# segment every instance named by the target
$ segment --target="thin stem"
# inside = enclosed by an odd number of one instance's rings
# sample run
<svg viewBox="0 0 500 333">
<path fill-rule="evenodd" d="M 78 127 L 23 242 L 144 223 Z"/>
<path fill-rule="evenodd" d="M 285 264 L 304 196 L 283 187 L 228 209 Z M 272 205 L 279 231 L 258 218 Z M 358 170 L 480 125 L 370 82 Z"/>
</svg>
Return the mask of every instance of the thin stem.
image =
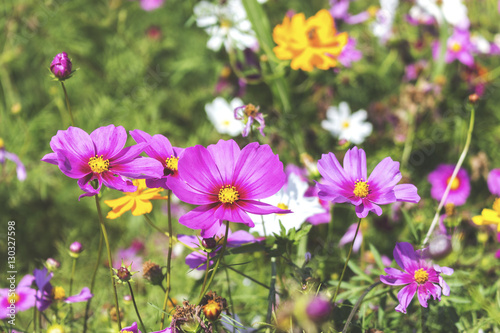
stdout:
<svg viewBox="0 0 500 333">
<path fill-rule="evenodd" d="M 33 308 L 33 333 L 36 333 L 37 329 L 37 311 L 36 298 L 35 300 L 35 304 Z"/>
<path fill-rule="evenodd" d="M 273 307 L 276 303 L 276 296 L 275 298 L 276 293 L 275 288 L 277 273 L 276 257 L 271 257 L 271 270 L 272 268 L 271 277 L 271 284 L 269 290 L 268 302 L 268 306 L 266 318 L 266 323 L 271 324 L 271 320 Z M 273 249 L 277 248 L 277 244 L 273 248 Z"/>
<path fill-rule="evenodd" d="M 134 307 L 139 321 L 142 327 L 144 332 L 148 332 L 146 329 L 144 324 L 142 320 L 137 306 L 136 303 L 132 287 L 129 281 L 127 281 L 127 283 L 129 287 L 130 292 Z"/>
<path fill-rule="evenodd" d="M 121 322 L 119 305 L 117 292 L 116 287 L 116 282 L 114 278 L 114 274 L 112 269 L 113 265 L 112 257 L 110 249 L 108 237 L 104 221 L 102 214 L 98 197 L 96 194 L 95 199 L 96 205 L 102 232 L 106 246 L 107 252 L 110 277 L 112 284 L 114 294 L 115 302 L 115 306 L 117 313 L 117 319 L 119 330 L 122 330 Z"/>
<path fill-rule="evenodd" d="M 65 95 L 66 104 L 70 117 L 72 126 L 75 126 L 74 120 L 71 108 L 69 101 L 68 95 L 63 81 L 60 81 Z"/>
<path fill-rule="evenodd" d="M 455 179 L 466 156 L 471 142 L 472 135 L 475 119 L 475 109 L 472 105 L 470 119 L 467 137 L 465 145 L 460 157 L 451 176 L 449 180 L 444 194 L 439 204 L 432 222 L 430 227 L 422 244 L 422 248 L 426 245 L 433 231 L 437 224 L 439 217 L 440 212 L 444 205 L 446 201 L 452 185 Z"/>
<path fill-rule="evenodd" d="M 230 266 L 226 266 L 226 268 L 227 268 L 246 278 L 259 285 L 267 289 L 270 289 L 270 287 L 259 281 L 253 278 L 238 270 L 237 270 Z"/>
<path fill-rule="evenodd" d="M 170 239 L 175 240 L 173 241 L 178 242 L 187 248 L 194 252 L 204 253 L 178 240 L 178 238 L 174 235 L 170 235 L 168 232 L 164 231 L 155 225 L 148 215 L 149 214 L 144 214 L 145 219 L 148 224 L 152 227 L 159 232 L 163 234 Z"/>
<path fill-rule="evenodd" d="M 69 295 L 72 295 L 72 289 L 74 278 L 76 267 L 76 265 L 77 257 L 73 257 L 73 260 L 71 273 L 69 285 Z M 69 314 L 71 318 L 73 314 L 73 310 L 72 305 L 70 302 L 69 313 Z M 71 327 L 73 324 L 73 319 L 70 323 Z"/>
<path fill-rule="evenodd" d="M 165 315 L 169 298 L 169 295 L 171 287 L 171 262 L 173 242 L 173 232 L 172 228 L 171 209 L 171 190 L 168 190 L 167 206 L 168 210 L 167 214 L 168 220 L 168 235 L 170 235 L 169 242 L 168 256 L 167 263 L 167 273 L 166 280 L 167 278 L 167 283 L 161 318 L 161 323 L 160 330 L 162 330 L 164 326 Z"/>
<path fill-rule="evenodd" d="M 204 279 L 200 293 L 199 297 L 201 298 L 203 296 L 203 292 L 205 289 L 206 283 L 208 278 L 210 265 L 210 253 L 207 252 L 206 254 L 207 258 L 206 263 L 206 267 Z"/>
<path fill-rule="evenodd" d="M 224 261 L 226 277 L 228 292 L 228 296 L 231 306 L 231 312 L 234 317 L 234 313 L 235 315 L 234 305 L 231 294 L 230 281 L 229 275 L 227 267 L 229 267 L 225 264 L 225 260 L 223 259 Z M 232 329 L 232 333 L 236 332 L 235 331 L 235 326 L 233 326 Z"/>
<path fill-rule="evenodd" d="M 415 136 L 416 122 L 416 114 L 418 110 L 413 111 L 415 112 L 411 111 L 409 112 L 408 131 L 407 133 L 403 151 L 402 160 L 402 168 L 406 169 L 408 164 L 412 149 Z"/>
<path fill-rule="evenodd" d="M 350 247 L 342 273 L 340 278 L 334 295 L 331 300 L 331 303 L 334 304 L 337 296 L 340 289 L 343 278 L 352 252 L 354 242 L 355 242 L 359 229 L 361 221 L 361 218 L 359 218 L 357 225 L 356 231 Z"/>
<path fill-rule="evenodd" d="M 93 293 L 96 276 L 101 260 L 102 251 L 103 243 L 103 236 L 102 232 L 99 232 L 100 236 L 98 250 L 98 254 L 97 259 L 91 279 L 90 288 L 91 293 Z M 84 322 L 83 333 L 85 333 L 87 329 L 87 323 L 90 306 L 92 299 L 91 297 L 87 302 L 85 311 Z"/>
<path fill-rule="evenodd" d="M 346 333 L 351 321 L 356 313 L 364 298 L 371 290 L 380 284 L 381 284 L 381 281 L 378 281 L 367 288 L 360 297 L 355 304 L 346 322 L 342 331 L 342 333 Z"/>
<path fill-rule="evenodd" d="M 229 222 L 226 222 L 226 228 L 225 235 L 223 243 L 223 246 L 218 256 L 218 259 L 214 268 L 212 274 L 208 283 L 202 290 L 202 292 L 197 303 L 198 305 L 201 301 L 203 296 L 208 289 L 209 289 L 212 282 L 219 266 L 227 245 L 227 241 L 229 229 Z"/>
</svg>

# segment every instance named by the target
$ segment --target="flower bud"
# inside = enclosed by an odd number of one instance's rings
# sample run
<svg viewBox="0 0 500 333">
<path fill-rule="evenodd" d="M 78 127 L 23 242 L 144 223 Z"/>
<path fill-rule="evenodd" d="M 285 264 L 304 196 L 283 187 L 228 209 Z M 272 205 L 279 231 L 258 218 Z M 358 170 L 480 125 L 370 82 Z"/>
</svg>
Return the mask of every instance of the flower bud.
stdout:
<svg viewBox="0 0 500 333">
<path fill-rule="evenodd" d="M 448 255 L 452 250 L 452 245 L 450 237 L 446 235 L 442 234 L 438 234 L 430 241 L 428 249 L 428 253 L 431 258 L 437 260 L 442 259 Z"/>
<path fill-rule="evenodd" d="M 52 62 L 50 66 L 50 70 L 54 75 L 54 76 L 60 80 L 64 80 L 70 77 L 72 72 L 72 64 L 66 52 L 64 52 L 56 55 Z"/>
<path fill-rule="evenodd" d="M 49 271 L 53 271 L 57 270 L 60 266 L 60 262 L 52 258 L 48 258 L 45 263 L 45 265 Z"/>
<path fill-rule="evenodd" d="M 71 256 L 77 258 L 82 251 L 83 251 L 83 247 L 81 243 L 79 242 L 74 242 L 69 246 L 70 254 Z"/>
<path fill-rule="evenodd" d="M 119 280 L 123 281 L 121 282 L 126 282 L 130 280 L 132 275 L 128 268 L 123 266 L 119 268 L 118 268 L 116 272 L 116 274 Z"/>
<path fill-rule="evenodd" d="M 314 297 L 308 305 L 306 309 L 306 312 L 309 318 L 310 319 L 315 322 L 321 322 L 326 320 L 330 314 L 332 309 L 331 303 L 327 300 L 321 297 Z"/>
<path fill-rule="evenodd" d="M 206 249 L 213 249 L 217 246 L 217 242 L 213 237 L 211 238 L 204 238 L 202 241 L 202 246 Z"/>
<path fill-rule="evenodd" d="M 469 95 L 469 103 L 474 104 L 478 103 L 479 97 L 476 93 L 472 93 L 474 94 Z"/>
<path fill-rule="evenodd" d="M 160 266 L 153 262 L 148 260 L 143 265 L 143 277 L 154 285 L 161 285 L 162 282 L 164 278 L 164 275 Z"/>
<path fill-rule="evenodd" d="M 211 321 L 214 321 L 218 319 L 222 311 L 221 305 L 217 302 L 214 300 L 209 300 L 207 304 L 203 306 L 203 312 L 206 318 Z"/>
</svg>

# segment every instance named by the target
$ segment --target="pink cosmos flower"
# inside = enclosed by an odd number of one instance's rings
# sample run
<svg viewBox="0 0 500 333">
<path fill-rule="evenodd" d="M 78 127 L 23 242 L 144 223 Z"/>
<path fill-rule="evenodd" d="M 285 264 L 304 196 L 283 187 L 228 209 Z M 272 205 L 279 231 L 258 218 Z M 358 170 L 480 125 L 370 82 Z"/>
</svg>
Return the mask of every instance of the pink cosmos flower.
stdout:
<svg viewBox="0 0 500 333">
<path fill-rule="evenodd" d="M 160 134 L 157 134 L 153 136 L 140 130 L 134 130 L 129 132 L 137 143 L 146 143 L 149 145 L 144 148 L 145 153 L 150 157 L 155 159 L 160 162 L 162 166 L 159 171 L 162 175 L 162 178 L 150 179 L 146 179 L 146 185 L 150 188 L 156 188 L 161 187 L 169 190 L 167 183 L 168 178 L 177 177 L 178 173 L 177 171 L 179 158 L 184 149 L 183 148 L 173 147 L 168 139 L 164 136 Z"/>
<path fill-rule="evenodd" d="M 123 329 L 119 332 L 125 332 L 130 333 L 128 332 L 137 333 L 143 333 L 138 329 L 137 322 L 135 322 L 130 326 L 122 328 Z"/>
<path fill-rule="evenodd" d="M 491 170 L 488 176 L 487 183 L 489 191 L 494 195 L 498 197 L 500 197 L 500 169 L 494 169 L 492 170 Z"/>
<path fill-rule="evenodd" d="M 192 229 L 201 229 L 201 236 L 207 238 L 213 236 L 221 225 L 223 220 L 240 223 L 251 227 L 255 226 L 247 213 L 263 215 L 274 213 L 284 214 L 291 212 L 257 201 L 271 196 L 280 190 L 286 181 L 286 176 L 283 170 L 283 165 L 268 145 L 260 145 L 256 143 L 250 143 L 241 150 L 234 140 L 225 141 L 221 140 L 216 144 L 205 147 L 199 145 L 185 149 L 178 166 L 179 177 L 169 179 L 169 186 L 177 197 L 182 201 L 198 206 L 180 218 L 178 222 Z"/>
<path fill-rule="evenodd" d="M 454 61 L 454 60 L 458 60 L 465 65 L 471 67 L 474 63 L 474 59 L 472 53 L 474 46 L 470 40 L 470 35 L 468 30 L 464 30 L 455 28 L 454 33 L 448 39 L 447 43 L 447 47 L 445 55 L 445 62 L 450 63 Z M 436 41 L 432 46 L 434 60 L 439 58 L 440 46 L 439 42 Z"/>
<path fill-rule="evenodd" d="M 238 107 L 234 109 L 234 115 L 235 119 L 240 120 L 244 120 L 245 126 L 242 132 L 242 137 L 247 137 L 250 131 L 252 125 L 254 121 L 260 122 L 257 128 L 260 132 L 262 136 L 265 136 L 263 130 L 265 127 L 265 123 L 263 115 L 259 110 L 260 108 L 259 106 L 255 107 L 253 104 L 249 104 Z"/>
<path fill-rule="evenodd" d="M 356 213 L 359 218 L 365 218 L 368 214 L 371 211 L 380 216 L 383 210 L 378 206 L 392 203 L 399 201 L 418 203 L 420 199 L 415 186 L 411 184 L 405 184 L 395 185 L 401 180 L 402 176 L 399 170 L 399 162 L 395 162 L 389 156 L 382 160 L 374 169 L 369 178 L 367 177 L 366 156 L 364 150 L 354 147 L 346 152 L 343 163 L 345 167 L 342 167 L 333 153 L 323 154 L 321 159 L 318 162 L 318 170 L 324 179 L 324 183 L 316 183 L 320 191 L 318 194 L 320 199 L 326 200 L 336 203 L 343 203 L 348 202 L 356 206 Z"/>
<path fill-rule="evenodd" d="M 78 184 L 85 193 L 78 197 L 93 196 L 99 194 L 102 184 L 110 188 L 126 192 L 135 192 L 137 188 L 130 181 L 121 177 L 142 178 L 160 178 L 162 167 L 160 163 L 152 158 L 138 157 L 141 152 L 147 147 L 147 143 L 140 143 L 136 145 L 124 148 L 127 138 L 126 130 L 121 126 L 108 125 L 94 130 L 90 135 L 78 127 L 70 127 L 66 130 L 61 130 L 51 139 L 50 146 L 54 152 L 43 156 L 42 161 L 57 165 L 66 176 L 78 180 Z M 99 186 L 95 189 L 91 184 L 91 180 L 97 180 Z"/>
<path fill-rule="evenodd" d="M 362 57 L 362 52 L 357 49 L 356 48 L 357 41 L 353 38 L 349 37 L 347 44 L 346 44 L 341 53 L 338 57 L 338 61 L 344 66 L 347 67 L 351 67 L 353 61 L 354 62 L 359 61 Z"/>
<path fill-rule="evenodd" d="M 435 199 L 439 201 L 441 200 L 447 187 L 456 165 L 450 164 L 440 164 L 434 171 L 429 174 L 428 180 L 431 184 L 431 196 Z M 465 169 L 461 168 L 458 173 L 453 182 L 449 193 L 445 203 L 452 203 L 456 206 L 464 205 L 471 191 L 469 177 Z"/>
<path fill-rule="evenodd" d="M 442 295 L 449 296 L 451 290 L 440 274 L 451 275 L 454 271 L 453 269 L 432 264 L 423 258 L 420 251 L 414 251 L 413 247 L 410 243 L 402 242 L 397 244 L 393 252 L 394 258 L 396 262 L 403 270 L 403 272 L 394 268 L 385 268 L 385 272 L 389 275 L 381 275 L 380 279 L 384 284 L 391 285 L 407 285 L 397 293 L 400 304 L 396 307 L 396 311 L 405 313 L 408 306 L 416 293 L 419 301 L 423 307 L 427 307 L 427 302 L 431 297 L 440 300 Z"/>
<path fill-rule="evenodd" d="M 13 293 L 9 288 L 4 288 L 0 289 L 0 319 L 5 319 L 18 312 L 25 311 L 31 308 L 35 305 L 35 300 L 36 290 L 31 288 L 32 283 L 35 278 L 31 275 L 25 275 L 21 280 L 16 287 Z M 13 299 L 14 303 L 11 303 Z M 11 313 L 10 311 L 14 311 Z"/>
</svg>

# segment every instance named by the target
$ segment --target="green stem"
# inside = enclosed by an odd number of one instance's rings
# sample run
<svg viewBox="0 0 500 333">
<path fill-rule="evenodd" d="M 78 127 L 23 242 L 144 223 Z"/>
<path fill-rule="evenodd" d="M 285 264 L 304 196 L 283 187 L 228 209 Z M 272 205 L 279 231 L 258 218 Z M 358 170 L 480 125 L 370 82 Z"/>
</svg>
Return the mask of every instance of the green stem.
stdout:
<svg viewBox="0 0 500 333">
<path fill-rule="evenodd" d="M 160 330 L 163 330 L 167 306 L 169 298 L 169 295 L 171 287 L 171 262 L 173 242 L 173 232 L 172 228 L 171 209 L 171 190 L 168 190 L 168 194 L 167 205 L 168 211 L 167 215 L 168 219 L 168 235 L 170 235 L 169 242 L 168 256 L 167 263 L 167 283 L 161 318 L 161 323 Z"/>
<path fill-rule="evenodd" d="M 178 240 L 178 239 L 175 235 L 171 235 L 167 232 L 162 230 L 153 223 L 153 222 L 148 215 L 149 214 L 144 214 L 146 221 L 149 225 L 159 232 L 163 234 L 170 239 L 175 240 L 173 241 L 178 242 L 187 248 L 194 252 L 204 253 L 196 249 Z"/>
<path fill-rule="evenodd" d="M 146 329 L 144 324 L 142 320 L 137 306 L 136 303 L 132 287 L 129 281 L 127 281 L 127 283 L 129 287 L 130 292 L 134 307 L 139 321 L 142 327 L 144 332 L 148 332 Z"/>
<path fill-rule="evenodd" d="M 275 298 L 276 292 L 275 287 L 276 283 L 277 271 L 276 257 L 271 257 L 271 270 L 272 268 L 271 277 L 271 282 L 269 290 L 268 301 L 268 306 L 266 318 L 266 323 L 271 324 L 272 311 L 273 307 L 276 303 L 276 296 Z M 277 247 L 276 243 L 273 247 L 275 250 Z"/>
<path fill-rule="evenodd" d="M 205 289 L 206 283 L 208 279 L 210 264 L 210 253 L 207 252 L 206 254 L 207 258 L 206 263 L 206 267 L 204 279 L 200 293 L 199 297 L 201 298 L 203 296 L 203 292 Z"/>
<path fill-rule="evenodd" d="M 112 284 L 115 302 L 115 306 L 117 313 L 117 319 L 119 330 L 122 330 L 121 322 L 119 305 L 117 292 L 116 287 L 116 282 L 114 278 L 112 257 L 107 233 L 98 197 L 99 196 L 95 195 L 95 201 L 102 232 L 106 246 L 108 259 L 108 263 L 110 275 L 110 277 Z"/>
<path fill-rule="evenodd" d="M 98 254 L 97 259 L 91 279 L 90 288 L 91 293 L 93 293 L 96 276 L 101 260 L 102 251 L 103 243 L 103 236 L 102 232 L 99 232 L 100 236 L 98 250 Z M 85 333 L 87 329 L 87 323 L 90 306 L 92 299 L 91 297 L 87 302 L 85 311 L 84 322 L 83 333 Z"/>
<path fill-rule="evenodd" d="M 444 194 L 439 204 L 432 222 L 430 227 L 422 244 L 422 248 L 426 245 L 433 231 L 436 226 L 439 219 L 440 212 L 444 205 L 455 179 L 466 156 L 471 142 L 472 135 L 475 119 L 475 109 L 472 105 L 469 125 L 466 142 L 463 150 L 459 159 L 451 176 L 449 180 Z"/>
<path fill-rule="evenodd" d="M 35 301 L 35 306 L 33 308 L 33 333 L 36 333 L 37 331 L 37 310 L 36 299 Z"/>
<path fill-rule="evenodd" d="M 225 264 L 225 260 L 224 262 L 226 277 L 228 293 L 228 296 L 231 307 L 231 312 L 233 317 L 235 313 L 234 306 L 234 305 L 231 294 L 230 281 L 229 275 L 227 267 L 229 267 Z M 232 333 L 236 332 L 235 331 L 235 326 L 233 326 L 232 329 Z"/>
<path fill-rule="evenodd" d="M 359 218 L 354 238 L 353 238 L 344 267 L 341 274 L 335 293 L 331 300 L 331 303 L 334 304 L 341 286 L 342 281 L 352 252 L 354 242 L 355 242 L 359 229 L 361 221 L 361 218 Z"/>
<path fill-rule="evenodd" d="M 259 285 L 267 289 L 270 289 L 270 286 L 268 286 L 261 282 L 253 278 L 238 270 L 237 270 L 230 266 L 226 266 L 226 268 L 227 268 L 246 278 Z"/>
<path fill-rule="evenodd" d="M 226 228 L 225 235 L 223 243 L 223 247 L 218 255 L 218 259 L 214 268 L 208 284 L 203 288 L 198 301 L 197 304 L 200 304 L 201 301 L 203 296 L 210 287 L 211 284 L 217 271 L 226 248 L 229 229 L 229 222 L 226 222 Z"/>
<path fill-rule="evenodd" d="M 351 321 L 356 313 L 364 298 L 371 290 L 380 284 L 381 284 L 381 281 L 378 281 L 367 288 L 360 297 L 355 304 L 346 322 L 342 331 L 342 333 L 346 333 Z"/>
<path fill-rule="evenodd" d="M 415 135 L 415 130 L 416 124 L 415 126 L 416 121 L 415 121 L 417 111 L 413 112 L 409 112 L 409 119 L 408 130 L 407 134 L 403 151 L 402 162 L 402 168 L 406 169 L 408 164 L 411 153 Z"/>
<path fill-rule="evenodd" d="M 72 289 L 74 278 L 76 268 L 76 264 L 77 258 L 73 256 L 73 260 L 71 273 L 69 285 L 69 295 L 72 295 Z M 70 302 L 69 311 L 69 315 L 72 319 L 73 311 L 72 305 Z M 72 327 L 73 323 L 73 320 L 71 320 L 70 324 Z"/>
<path fill-rule="evenodd" d="M 66 104 L 70 117 L 72 126 L 75 126 L 74 120 L 71 108 L 69 101 L 68 95 L 63 81 L 60 81 L 65 95 Z"/>
</svg>

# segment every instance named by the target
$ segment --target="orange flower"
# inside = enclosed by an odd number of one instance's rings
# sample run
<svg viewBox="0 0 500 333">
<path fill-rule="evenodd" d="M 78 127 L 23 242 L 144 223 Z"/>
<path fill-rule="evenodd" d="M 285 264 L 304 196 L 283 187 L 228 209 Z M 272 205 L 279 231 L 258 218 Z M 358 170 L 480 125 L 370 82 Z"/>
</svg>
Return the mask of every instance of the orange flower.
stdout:
<svg viewBox="0 0 500 333">
<path fill-rule="evenodd" d="M 112 211 L 108 212 L 107 219 L 115 219 L 127 211 L 132 210 L 132 215 L 137 216 L 151 212 L 152 206 L 150 200 L 159 199 L 167 199 L 167 197 L 159 195 L 163 188 L 157 188 L 151 189 L 146 187 L 145 179 L 137 179 L 132 182 L 138 189 L 134 192 L 124 192 L 125 196 L 117 199 L 104 201 L 105 204 L 112 208 Z"/>
<path fill-rule="evenodd" d="M 300 69 L 311 72 L 314 67 L 325 70 L 337 66 L 337 58 L 342 51 L 348 40 L 348 35 L 346 32 L 338 34 L 336 30 L 334 21 L 328 10 L 324 9 L 319 11 L 316 15 L 306 20 L 303 13 L 296 14 L 291 19 L 286 15 L 282 24 L 275 26 L 273 33 L 273 39 L 278 45 L 273 50 L 277 57 L 282 60 L 292 59 L 291 68 L 295 70 Z"/>
</svg>

